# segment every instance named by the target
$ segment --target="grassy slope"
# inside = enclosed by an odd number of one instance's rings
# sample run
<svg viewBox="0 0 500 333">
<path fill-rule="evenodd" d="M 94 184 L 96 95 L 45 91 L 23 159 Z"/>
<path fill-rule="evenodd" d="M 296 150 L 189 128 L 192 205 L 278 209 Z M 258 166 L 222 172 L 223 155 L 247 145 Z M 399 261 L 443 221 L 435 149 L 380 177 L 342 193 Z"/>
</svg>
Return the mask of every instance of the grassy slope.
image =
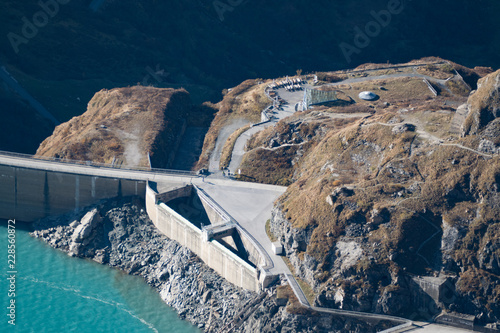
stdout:
<svg viewBox="0 0 500 333">
<path fill-rule="evenodd" d="M 398 79 L 385 82 L 386 91 L 380 101 L 369 103 L 376 112 L 370 119 L 332 120 L 324 114 L 342 112 L 345 107 L 333 107 L 297 114 L 254 136 L 248 144 L 249 150 L 244 159 L 242 169 L 245 179 L 276 184 L 292 184 L 278 202 L 286 218 L 295 228 L 313 230 L 306 252 L 318 261 L 319 265 L 315 273 L 317 289 L 332 288 L 349 280 L 347 290 L 354 295 L 361 293 L 363 282 L 373 290 L 382 293 L 385 289 L 367 278 L 385 270 L 397 275 L 403 269 L 410 273 L 427 275 L 444 267 L 445 272 L 458 275 L 457 288 L 462 295 L 469 293 L 483 297 L 485 306 L 494 312 L 498 311 L 495 300 L 500 296 L 500 288 L 496 288 L 497 271 L 478 263 L 478 252 L 484 244 L 490 244 L 500 237 L 499 226 L 500 207 L 496 195 L 500 173 L 500 160 L 498 156 L 488 160 L 473 152 L 452 146 L 436 146 L 424 138 L 418 138 L 415 132 L 392 133 L 393 125 L 384 127 L 383 123 L 399 122 L 406 119 L 431 135 L 470 147 L 477 147 L 478 139 L 474 137 L 459 139 L 447 131 L 455 110 L 444 105 L 451 98 L 461 102 L 466 100 L 462 89 L 457 90 L 458 96 L 430 98 L 428 89 L 416 80 Z M 362 237 L 351 236 L 347 238 L 363 244 L 377 244 L 377 252 L 365 249 L 375 260 L 361 260 L 347 280 L 339 279 L 338 273 L 332 271 L 336 243 L 357 228 L 366 228 L 374 210 L 385 213 L 385 224 L 380 226 L 372 225 L 369 233 L 365 231 Z M 464 233 L 449 255 L 454 259 L 440 261 L 441 236 L 445 227 L 442 221 Z M 281 144 L 292 143 L 295 136 L 291 132 L 310 139 L 308 143 L 269 149 L 270 142 L 275 139 Z M 351 195 L 334 198 L 330 203 L 326 200 L 340 185 L 355 189 Z M 365 88 L 376 90 L 381 82 L 354 85 L 345 92 L 350 95 Z M 481 286 L 469 283 L 473 278 L 482 279 L 492 286 L 491 295 L 487 296 Z M 456 310 L 467 312 L 467 300 Z M 443 78 L 447 73 L 433 73 Z M 384 106 L 383 101 L 389 101 L 391 106 Z"/>
<path fill-rule="evenodd" d="M 202 168 L 207 166 L 209 157 L 215 146 L 218 135 L 222 128 L 231 122 L 232 120 L 240 118 L 256 123 L 260 121 L 261 113 L 264 108 L 270 103 L 264 92 L 266 85 L 265 83 L 259 84 L 257 80 L 247 80 L 231 90 L 224 96 L 223 100 L 214 106 L 218 111 L 212 123 L 208 132 L 205 137 L 202 153 L 198 162 L 196 168 Z"/>
<path fill-rule="evenodd" d="M 151 162 L 156 166 L 166 167 L 171 161 L 171 152 L 174 148 L 186 118 L 189 118 L 191 107 L 189 96 L 185 90 L 162 89 L 136 86 L 136 87 L 100 91 L 91 99 L 86 113 L 58 126 L 51 137 L 47 138 L 40 146 L 37 152 L 38 155 L 104 163 L 111 163 L 114 159 L 116 165 L 125 165 L 137 156 L 137 166 L 149 167 L 149 162 L 145 153 L 150 152 L 151 156 Z M 134 158 L 126 156 L 131 153 Z"/>
</svg>

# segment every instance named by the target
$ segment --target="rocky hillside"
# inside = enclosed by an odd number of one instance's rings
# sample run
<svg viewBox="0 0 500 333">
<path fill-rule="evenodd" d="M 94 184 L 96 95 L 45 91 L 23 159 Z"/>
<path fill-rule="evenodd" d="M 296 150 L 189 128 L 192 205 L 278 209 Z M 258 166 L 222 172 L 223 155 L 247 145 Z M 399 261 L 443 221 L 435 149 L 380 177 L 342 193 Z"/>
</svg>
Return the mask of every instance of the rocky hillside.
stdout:
<svg viewBox="0 0 500 333">
<path fill-rule="evenodd" d="M 271 233 L 281 241 L 297 275 L 314 288 L 316 305 L 328 307 L 389 314 L 429 320 L 439 313 L 460 313 L 474 316 L 477 323 L 493 327 L 500 323 L 500 209 L 499 100 L 500 70 L 481 79 L 470 96 L 468 85 L 455 75 L 453 69 L 469 74 L 463 77 L 474 87 L 473 78 L 483 76 L 492 71 L 472 70 L 450 63 L 446 65 L 419 67 L 418 72 L 435 78 L 432 83 L 438 95 L 431 95 L 421 79 L 396 77 L 342 85 L 336 88 L 355 99 L 360 90 L 374 90 L 381 98 L 372 102 L 357 100 L 355 104 L 322 106 L 298 113 L 255 135 L 247 144 L 247 151 L 241 166 L 243 179 L 279 184 L 291 184 L 288 190 L 277 202 L 270 225 Z M 436 294 L 429 290 L 431 284 L 441 291 Z M 327 73 L 332 77 L 343 73 Z M 359 76 L 377 75 L 366 73 Z"/>
<path fill-rule="evenodd" d="M 470 320 L 493 329 L 500 326 L 500 128 L 499 113 L 500 73 L 486 68 L 470 69 L 441 59 L 429 58 L 397 66 L 369 64 L 356 70 L 321 73 L 317 76 L 322 90 L 336 90 L 342 99 L 293 114 L 252 136 L 246 144 L 246 152 L 241 163 L 241 179 L 290 186 L 276 203 L 269 224 L 269 235 L 281 242 L 296 276 L 311 286 L 315 306 L 403 316 L 411 319 L 432 320 L 439 315 L 468 315 Z M 153 157 L 162 162 L 169 161 L 169 150 L 182 128 L 182 116 L 189 113 L 189 100 L 186 91 L 133 87 L 100 92 L 91 100 L 88 113 L 58 127 L 52 138 L 41 144 L 40 153 L 64 142 L 60 149 L 45 156 L 76 158 L 72 154 L 83 152 L 80 156 L 108 162 L 114 157 L 123 164 L 132 156 L 133 147 L 154 153 Z M 220 319 L 233 318 L 242 304 L 236 301 L 227 312 L 216 303 L 217 296 L 207 294 L 207 289 L 194 288 L 191 284 L 219 284 L 211 280 L 189 280 L 191 297 L 181 304 L 171 297 L 176 288 L 176 275 L 185 276 L 202 271 L 195 259 L 184 261 L 188 274 L 178 273 L 173 269 L 163 276 L 163 269 L 170 259 L 138 254 L 130 242 L 131 254 L 115 253 L 104 245 L 138 240 L 120 224 L 136 213 L 114 215 L 102 207 L 100 215 L 106 223 L 105 235 L 80 226 L 83 220 L 38 234 L 67 251 L 118 266 L 134 274 L 144 274 L 147 280 L 161 290 L 163 296 L 187 318 L 186 308 L 202 303 L 194 321 L 209 331 L 221 327 Z M 269 102 L 264 95 L 265 82 L 250 80 L 227 92 L 220 103 L 210 106 L 219 110 L 205 139 L 204 151 L 198 163 L 205 166 L 222 133 L 228 137 L 244 122 L 258 120 L 259 110 Z M 241 330 L 292 331 L 323 330 L 310 321 L 315 315 L 295 306 L 290 292 L 280 286 L 254 308 Z M 360 323 L 346 323 L 324 318 L 321 323 L 330 322 L 341 330 L 349 325 L 360 331 L 376 329 Z M 376 92 L 378 99 L 371 101 L 359 99 L 359 93 L 366 90 Z M 83 240 L 83 228 L 98 239 L 92 244 Z M 243 297 L 247 303 L 257 295 L 244 295 L 235 291 L 235 297 Z M 156 139 L 147 133 L 157 128 Z M 133 136 L 149 140 L 133 141 Z M 281 302 L 288 299 L 286 311 Z M 108 233 L 112 224 L 117 231 Z M 145 237 L 152 238 L 148 230 Z"/>
<path fill-rule="evenodd" d="M 481 79 L 477 84 L 478 90 L 470 97 L 466 106 L 468 110 L 468 115 L 463 127 L 463 136 L 476 135 L 480 133 L 494 141 L 494 143 L 497 147 L 500 142 L 499 130 L 500 112 L 500 70 Z"/>
<path fill-rule="evenodd" d="M 196 168 L 207 168 L 209 165 L 209 158 L 215 149 L 217 141 L 223 144 L 230 134 L 235 130 L 243 127 L 247 124 L 259 122 L 262 110 L 271 102 L 264 92 L 266 85 L 264 82 L 257 80 L 247 80 L 237 86 L 223 91 L 224 97 L 221 101 L 216 104 L 209 105 L 216 110 L 216 114 L 204 139 L 203 147 Z"/>
<path fill-rule="evenodd" d="M 146 282 L 158 291 L 162 299 L 176 310 L 180 317 L 191 322 L 206 332 L 240 332 L 250 333 L 258 331 L 271 333 L 278 332 L 344 332 L 348 330 L 354 332 L 376 332 L 391 327 L 390 323 L 383 321 L 376 325 L 327 314 L 311 313 L 297 306 L 297 301 L 289 287 L 275 286 L 266 292 L 258 294 L 240 289 L 225 280 L 207 266 L 188 249 L 162 235 L 148 218 L 143 206 L 138 198 L 123 198 L 118 201 L 108 201 L 77 214 L 73 214 L 41 220 L 36 223 L 32 235 L 45 241 L 52 246 L 77 257 L 90 258 L 102 264 L 106 264 L 144 278 Z M 168 328 L 157 328 L 163 331 Z"/>
<path fill-rule="evenodd" d="M 37 152 L 37 156 L 51 157 L 63 159 L 98 162 L 103 163 L 113 163 L 118 166 L 131 167 L 149 167 L 148 152 L 154 167 L 168 167 L 172 162 L 186 124 L 186 120 L 192 111 L 192 107 L 188 93 L 184 90 L 136 86 L 132 87 L 99 91 L 89 102 L 87 111 L 82 115 L 73 118 L 69 121 L 58 126 L 52 135 L 42 142 Z"/>
</svg>

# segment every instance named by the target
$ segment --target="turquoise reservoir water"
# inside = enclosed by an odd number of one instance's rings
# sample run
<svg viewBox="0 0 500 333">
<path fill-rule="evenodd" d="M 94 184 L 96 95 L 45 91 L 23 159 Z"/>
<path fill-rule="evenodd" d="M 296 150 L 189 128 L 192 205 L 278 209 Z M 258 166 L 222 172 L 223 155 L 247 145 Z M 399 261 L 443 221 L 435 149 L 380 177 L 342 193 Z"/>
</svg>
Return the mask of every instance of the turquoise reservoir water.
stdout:
<svg viewBox="0 0 500 333">
<path fill-rule="evenodd" d="M 0 332 L 32 332 L 36 333 L 55 332 L 77 332 L 81 333 L 110 332 L 150 332 L 183 333 L 200 332 L 197 328 L 179 318 L 173 309 L 164 304 L 157 292 L 146 284 L 141 277 L 128 275 L 118 270 L 86 260 L 72 258 L 60 251 L 51 248 L 41 241 L 30 237 L 27 231 L 19 229 L 17 224 L 16 234 L 15 315 L 15 326 L 9 325 L 8 308 L 11 297 L 9 297 L 8 237 L 7 222 L 0 220 L 0 267 L 1 271 L 0 292 L 1 307 L 0 314 Z"/>
</svg>

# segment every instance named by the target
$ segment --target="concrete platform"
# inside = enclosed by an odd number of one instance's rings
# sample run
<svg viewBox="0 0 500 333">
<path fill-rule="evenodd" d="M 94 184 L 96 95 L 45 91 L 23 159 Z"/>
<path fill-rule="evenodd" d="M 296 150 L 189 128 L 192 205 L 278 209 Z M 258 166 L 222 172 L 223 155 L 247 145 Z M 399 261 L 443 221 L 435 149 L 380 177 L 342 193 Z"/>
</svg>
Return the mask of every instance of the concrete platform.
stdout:
<svg viewBox="0 0 500 333">
<path fill-rule="evenodd" d="M 267 220 L 271 218 L 271 212 L 275 200 L 285 192 L 286 188 L 282 187 L 255 188 L 228 186 L 211 184 L 207 182 L 198 186 L 204 190 L 228 213 L 249 233 L 250 233 L 266 252 L 271 259 L 273 266 L 269 271 L 273 274 L 290 274 L 290 271 L 280 256 L 274 254 L 271 241 L 266 234 L 265 225 Z"/>
</svg>

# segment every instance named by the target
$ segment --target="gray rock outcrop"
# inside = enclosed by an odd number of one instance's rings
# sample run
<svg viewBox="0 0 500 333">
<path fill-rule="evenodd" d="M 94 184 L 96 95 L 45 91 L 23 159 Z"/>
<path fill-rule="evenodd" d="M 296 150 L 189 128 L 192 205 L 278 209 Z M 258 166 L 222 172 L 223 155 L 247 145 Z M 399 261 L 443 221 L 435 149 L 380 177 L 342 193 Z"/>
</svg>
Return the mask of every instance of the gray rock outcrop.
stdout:
<svg viewBox="0 0 500 333">
<path fill-rule="evenodd" d="M 221 277 L 205 264 L 191 251 L 160 233 L 154 226 L 140 204 L 127 201 L 109 201 L 91 209 L 85 214 L 64 216 L 44 219 L 35 223 L 32 235 L 45 241 L 52 246 L 75 256 L 90 258 L 97 262 L 121 269 L 129 274 L 142 276 L 146 282 L 157 290 L 164 301 L 176 310 L 181 318 L 189 321 L 206 332 L 274 332 L 345 332 L 345 327 L 351 327 L 358 332 L 377 332 L 377 326 L 358 321 L 325 314 L 310 313 L 304 308 L 295 309 L 296 313 L 288 311 L 287 301 L 276 299 L 276 286 L 272 286 L 262 295 L 236 287 Z M 306 239 L 297 234 L 294 240 L 290 240 L 296 247 L 305 246 Z M 278 283 L 285 284 L 286 279 Z"/>
<path fill-rule="evenodd" d="M 462 136 L 479 134 L 483 130 L 493 121 L 500 116 L 500 70 L 486 76 L 478 81 L 478 88 L 476 92 L 470 96 L 467 103 L 469 111 L 463 127 Z"/>
</svg>

